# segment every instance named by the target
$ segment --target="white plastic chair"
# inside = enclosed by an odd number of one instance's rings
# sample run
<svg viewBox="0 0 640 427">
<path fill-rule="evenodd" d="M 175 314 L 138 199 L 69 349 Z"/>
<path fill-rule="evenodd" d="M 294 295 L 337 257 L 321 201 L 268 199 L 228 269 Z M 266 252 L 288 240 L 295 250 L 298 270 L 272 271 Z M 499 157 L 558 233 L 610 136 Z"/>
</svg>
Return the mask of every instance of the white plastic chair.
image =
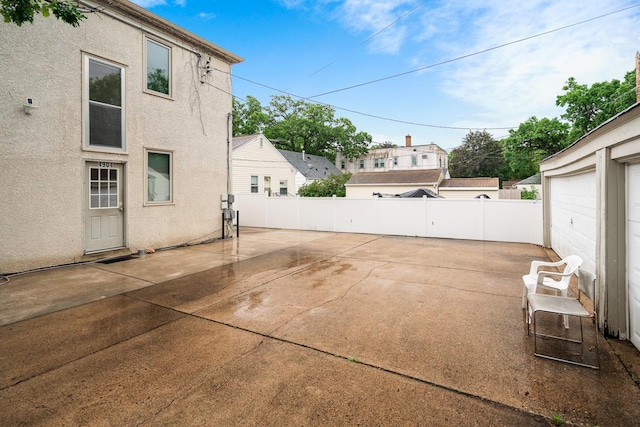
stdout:
<svg viewBox="0 0 640 427">
<path fill-rule="evenodd" d="M 528 294 L 536 293 L 538 288 L 547 289 L 555 291 L 557 295 L 567 297 L 567 293 L 572 275 L 576 273 L 583 261 L 578 255 L 571 255 L 557 262 L 532 261 L 529 274 L 523 276 L 523 285 L 522 308 L 526 308 Z M 566 265 L 562 272 L 545 270 L 539 271 L 540 267 L 548 268 L 549 267 L 559 267 L 563 265 Z M 564 318 L 565 327 L 568 328 L 568 319 L 566 315 Z M 530 321 L 528 313 L 525 313 L 526 321 Z"/>
<path fill-rule="evenodd" d="M 533 325 L 534 343 L 534 352 L 535 356 L 591 368 L 599 369 L 598 334 L 598 329 L 597 305 L 595 287 L 595 279 L 590 273 L 580 270 L 579 275 L 578 298 L 574 298 L 532 293 L 527 296 L 527 312 L 531 312 L 531 317 Z M 595 320 L 595 341 L 596 363 L 592 364 L 558 357 L 547 354 L 539 353 L 537 344 L 538 337 L 544 337 L 581 344 L 584 348 L 583 342 L 584 340 L 582 318 L 589 318 L 593 315 L 580 303 L 580 295 L 582 291 L 592 302 L 594 307 L 593 316 Z M 542 334 L 537 331 L 536 313 L 545 312 L 578 317 L 580 322 L 580 339 L 576 340 L 554 335 Z M 527 334 L 529 334 L 529 324 L 527 321 Z"/>
</svg>

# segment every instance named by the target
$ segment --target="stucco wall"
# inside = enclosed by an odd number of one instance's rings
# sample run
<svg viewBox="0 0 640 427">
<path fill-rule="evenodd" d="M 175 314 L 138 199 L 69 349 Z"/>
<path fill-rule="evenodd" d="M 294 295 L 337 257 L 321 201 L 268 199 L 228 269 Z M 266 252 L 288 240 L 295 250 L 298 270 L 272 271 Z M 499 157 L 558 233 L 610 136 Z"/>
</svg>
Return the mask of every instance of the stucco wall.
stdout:
<svg viewBox="0 0 640 427">
<path fill-rule="evenodd" d="M 12 24 L 0 25 L 0 74 L 4 82 L 0 87 L 0 132 L 2 199 L 0 206 L 0 233 L 3 243 L 0 249 L 0 274 L 81 260 L 84 253 L 84 211 L 86 202 L 83 185 L 85 161 L 92 160 L 125 163 L 124 203 L 125 227 L 125 247 L 162 247 L 219 234 L 220 222 L 219 194 L 227 192 L 227 115 L 231 110 L 231 97 L 207 84 L 200 83 L 195 54 L 172 44 L 173 100 L 143 92 L 144 32 L 101 13 L 91 14 L 77 29 L 54 19 L 37 17 L 34 24 L 18 27 Z M 126 149 L 125 153 L 107 153 L 83 148 L 82 107 L 82 63 L 83 53 L 123 65 L 125 69 Z M 144 147 L 173 151 L 174 204 L 167 206 L 144 206 Z M 211 85 L 231 90 L 229 75 L 218 72 L 205 77 Z M 38 108 L 30 115 L 25 114 L 22 105 L 31 97 Z M 230 65 L 212 56 L 212 67 L 230 72 Z"/>
</svg>

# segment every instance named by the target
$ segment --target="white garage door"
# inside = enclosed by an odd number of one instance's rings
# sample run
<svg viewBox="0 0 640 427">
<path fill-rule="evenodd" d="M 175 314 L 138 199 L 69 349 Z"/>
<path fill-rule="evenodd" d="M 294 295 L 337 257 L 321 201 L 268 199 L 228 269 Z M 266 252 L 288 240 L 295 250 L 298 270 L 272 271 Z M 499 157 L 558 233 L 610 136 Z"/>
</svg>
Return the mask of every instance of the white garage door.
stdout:
<svg viewBox="0 0 640 427">
<path fill-rule="evenodd" d="M 574 254 L 584 258 L 582 268 L 591 273 L 595 273 L 596 230 L 596 175 L 595 171 L 567 177 L 558 177 L 550 179 L 551 237 L 551 247 L 562 258 Z"/>
<path fill-rule="evenodd" d="M 627 180 L 628 184 L 627 238 L 627 269 L 629 298 L 630 336 L 631 342 L 640 350 L 640 164 L 628 165 L 628 173 Z"/>
</svg>

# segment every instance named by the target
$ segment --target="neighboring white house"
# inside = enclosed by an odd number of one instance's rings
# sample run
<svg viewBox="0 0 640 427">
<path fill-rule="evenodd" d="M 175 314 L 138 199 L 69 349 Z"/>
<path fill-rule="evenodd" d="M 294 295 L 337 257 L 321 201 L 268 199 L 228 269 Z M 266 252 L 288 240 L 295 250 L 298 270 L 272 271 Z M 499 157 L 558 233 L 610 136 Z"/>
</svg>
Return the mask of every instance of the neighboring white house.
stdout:
<svg viewBox="0 0 640 427">
<path fill-rule="evenodd" d="M 296 170 L 295 183 L 295 189 L 294 194 L 297 194 L 299 189 L 305 184 L 309 184 L 320 179 L 325 179 L 332 175 L 341 175 L 342 173 L 334 164 L 324 157 L 316 155 L 284 150 L 278 150 Z"/>
<path fill-rule="evenodd" d="M 542 193 L 541 174 L 539 173 L 518 182 L 515 185 L 517 189 L 521 191 L 524 190 L 531 191 L 532 189 L 537 192 L 536 197 L 537 201 L 542 199 Z"/>
<path fill-rule="evenodd" d="M 89 254 L 104 256 L 115 251 L 130 252 L 140 248 L 160 248 L 220 235 L 220 195 L 228 192 L 231 95 L 218 87 L 228 88 L 231 66 L 243 59 L 125 0 L 95 0 L 90 4 L 99 8 L 76 28 L 55 19 L 36 16 L 34 23 L 19 27 L 5 22 L 0 27 L 0 116 L 1 184 L 0 223 L 0 274 L 86 260 Z"/>
<path fill-rule="evenodd" d="M 412 146 L 411 139 L 411 135 L 406 135 L 405 147 L 396 147 L 372 149 L 367 154 L 356 159 L 347 159 L 339 152 L 336 157 L 336 167 L 345 173 L 376 172 L 381 172 L 405 170 L 436 169 L 440 169 L 444 170 L 445 178 L 448 177 L 448 155 L 446 151 L 434 143 L 423 145 Z"/>
<path fill-rule="evenodd" d="M 599 301 L 600 328 L 608 335 L 630 340 L 640 350 L 640 104 L 636 104 L 584 136 L 567 148 L 541 162 L 544 215 L 544 245 L 552 248 L 561 258 L 574 253 L 585 259 L 582 268 L 596 275 Z"/>
<path fill-rule="evenodd" d="M 384 172 L 362 172 L 353 175 L 345 185 L 347 198 L 371 198 L 376 193 L 384 195 L 395 195 L 422 188 L 433 191 L 437 193 L 438 184 L 442 181 L 444 174 L 443 169 L 427 169 L 423 170 L 394 171 Z"/>
<path fill-rule="evenodd" d="M 232 157 L 233 183 L 233 194 L 240 194 L 263 193 L 282 196 L 294 195 L 297 190 L 296 185 L 296 171 L 286 158 L 282 154 L 263 134 L 233 137 L 233 153 Z"/>
<path fill-rule="evenodd" d="M 488 196 L 483 198 L 499 199 L 499 178 L 452 178 L 448 179 L 444 179 L 438 184 L 437 193 L 441 196 L 445 198 L 469 199 L 486 196 Z"/>
</svg>

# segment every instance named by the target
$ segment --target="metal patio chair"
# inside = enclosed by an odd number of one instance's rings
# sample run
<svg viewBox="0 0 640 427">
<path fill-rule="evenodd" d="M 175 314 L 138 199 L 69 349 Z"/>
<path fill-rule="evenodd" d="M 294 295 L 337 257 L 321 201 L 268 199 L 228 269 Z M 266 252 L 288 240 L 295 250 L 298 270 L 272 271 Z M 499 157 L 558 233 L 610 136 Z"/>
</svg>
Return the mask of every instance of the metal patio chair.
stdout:
<svg viewBox="0 0 640 427">
<path fill-rule="evenodd" d="M 582 258 L 576 255 L 571 255 L 557 262 L 532 261 L 529 274 L 523 276 L 523 285 L 522 308 L 524 309 L 526 305 L 527 295 L 537 292 L 537 288 L 553 290 L 558 295 L 566 297 L 572 275 L 574 275 L 583 262 Z M 565 269 L 561 272 L 555 271 L 539 271 L 540 267 L 548 268 L 549 267 L 560 267 L 565 264 Z M 565 327 L 568 328 L 568 320 L 565 315 Z M 525 319 L 528 323 L 530 319 L 525 312 Z"/>
<path fill-rule="evenodd" d="M 595 280 L 593 275 L 583 270 L 579 270 L 579 275 L 578 298 L 532 293 L 527 296 L 527 313 L 531 313 L 531 320 L 533 324 L 534 346 L 534 352 L 535 356 L 595 369 L 599 369 L 598 335 L 597 302 L 595 296 Z M 583 318 L 591 318 L 592 314 L 580 303 L 580 298 L 581 294 L 585 294 L 593 303 L 593 316 L 595 323 L 595 341 L 596 365 L 576 361 L 552 356 L 538 352 L 538 337 L 544 337 L 581 344 L 582 354 L 584 354 L 584 349 Z M 555 335 L 542 334 L 538 333 L 536 315 L 538 312 L 545 312 L 568 316 L 578 317 L 580 324 L 580 339 L 576 340 Z M 529 322 L 526 322 L 527 326 L 527 333 L 529 336 Z"/>
</svg>

